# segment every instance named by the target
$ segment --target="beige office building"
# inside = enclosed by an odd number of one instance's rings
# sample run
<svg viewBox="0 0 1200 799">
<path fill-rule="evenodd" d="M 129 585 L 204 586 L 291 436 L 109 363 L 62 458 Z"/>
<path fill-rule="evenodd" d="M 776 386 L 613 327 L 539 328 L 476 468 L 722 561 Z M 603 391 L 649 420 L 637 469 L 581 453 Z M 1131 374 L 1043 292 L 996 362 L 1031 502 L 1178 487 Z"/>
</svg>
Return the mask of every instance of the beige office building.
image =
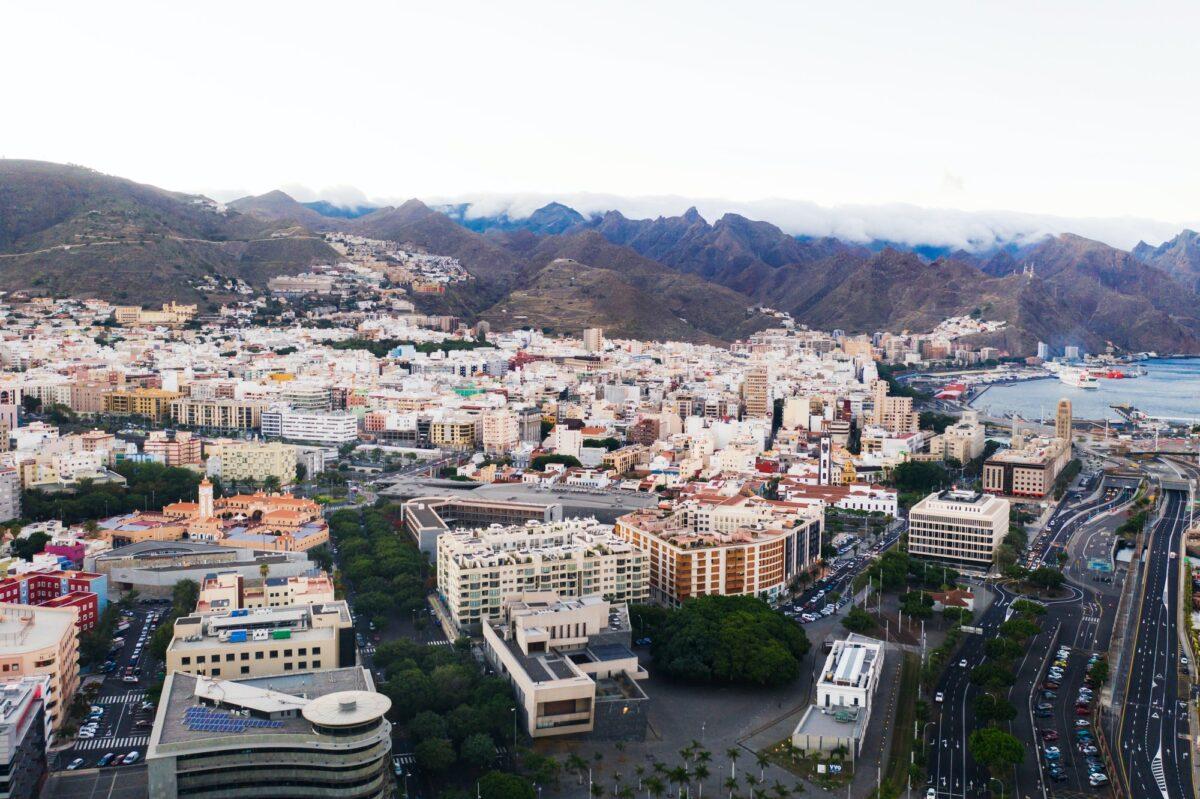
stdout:
<svg viewBox="0 0 1200 799">
<path fill-rule="evenodd" d="M 974 491 L 950 490 L 929 495 L 912 507 L 909 514 L 908 549 L 910 555 L 946 563 L 957 568 L 983 572 L 990 571 L 997 548 L 1009 531 L 1009 503 L 1005 499 Z"/>
<path fill-rule="evenodd" d="M 50 690 L 45 702 L 48 724 L 55 730 L 60 729 L 79 684 L 77 630 L 77 609 L 72 607 L 53 608 L 16 604 L 0 604 L 0 680 L 15 679 L 31 675 L 47 675 L 50 679 Z"/>
<path fill-rule="evenodd" d="M 552 592 L 522 594 L 505 599 L 498 618 L 482 625 L 485 655 L 493 667 L 512 683 L 526 734 L 533 738 L 600 732 L 605 736 L 639 740 L 644 736 L 646 695 L 635 682 L 648 676 L 629 647 L 631 633 L 627 605 L 613 605 L 598 596 L 564 600 Z"/>
<path fill-rule="evenodd" d="M 646 555 L 613 535 L 610 527 L 589 519 L 576 518 L 546 523 L 530 522 L 526 525 L 443 531 L 437 539 L 438 589 L 453 621 L 460 630 L 472 630 L 483 621 L 499 617 L 504 597 L 534 591 L 554 591 L 564 597 L 607 596 L 616 601 L 644 602 L 649 593 Z"/>
<path fill-rule="evenodd" d="M 259 677 L 279 674 L 354 666 L 356 661 L 353 624 L 345 600 L 313 605 L 194 614 L 176 619 L 173 637 L 167 649 L 166 664 L 168 672 L 179 671 L 195 675 L 225 678 Z"/>
</svg>

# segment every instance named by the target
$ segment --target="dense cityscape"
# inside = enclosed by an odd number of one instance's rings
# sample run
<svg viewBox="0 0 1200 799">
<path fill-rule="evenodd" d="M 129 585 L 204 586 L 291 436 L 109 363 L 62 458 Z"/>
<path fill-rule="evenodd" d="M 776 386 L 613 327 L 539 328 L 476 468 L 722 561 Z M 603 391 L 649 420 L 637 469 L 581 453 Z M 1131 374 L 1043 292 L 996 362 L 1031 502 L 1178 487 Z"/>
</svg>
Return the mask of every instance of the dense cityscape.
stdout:
<svg viewBox="0 0 1200 799">
<path fill-rule="evenodd" d="M 185 2 L 0 3 L 4 123 L 0 128 L 0 799 L 1200 799 L 1200 161 L 1194 2 L 1007 3 L 551 2 Z"/>
<path fill-rule="evenodd" d="M 726 790 L 731 793 L 974 796 L 989 790 L 1054 794 L 1193 783 L 1187 751 L 1191 638 L 1190 579 L 1180 554 L 1200 532 L 1190 526 L 1196 432 L 1130 415 L 1122 422 L 1078 420 L 1064 397 L 1049 420 L 986 417 L 968 401 L 998 381 L 1057 380 L 1063 370 L 1117 369 L 1111 355 L 1020 356 L 959 341 L 980 329 L 970 318 L 950 319 L 929 333 L 856 335 L 810 329 L 787 318 L 729 346 L 609 338 L 597 327 L 564 337 L 416 313 L 374 251 L 250 293 L 208 315 L 180 303 L 153 310 L 98 301 L 9 296 L 2 306 L 4 580 L 0 583 L 8 795 L 204 796 L 237 786 L 248 795 L 415 796 L 616 796 Z M 1145 727 L 1160 728 L 1161 752 L 1144 747 Z"/>
</svg>

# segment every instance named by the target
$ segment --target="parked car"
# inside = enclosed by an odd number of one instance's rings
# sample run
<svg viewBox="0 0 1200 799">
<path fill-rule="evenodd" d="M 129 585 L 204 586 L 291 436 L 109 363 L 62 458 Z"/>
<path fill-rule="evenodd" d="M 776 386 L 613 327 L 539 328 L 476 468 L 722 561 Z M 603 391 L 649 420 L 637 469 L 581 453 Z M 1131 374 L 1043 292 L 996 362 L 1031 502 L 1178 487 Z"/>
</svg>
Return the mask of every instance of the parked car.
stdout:
<svg viewBox="0 0 1200 799">
<path fill-rule="evenodd" d="M 123 764 L 128 765 L 135 763 L 139 758 L 140 754 L 136 749 L 126 755 L 123 759 Z"/>
<path fill-rule="evenodd" d="M 79 758 L 77 757 L 70 762 L 67 766 L 67 770 L 75 770 L 81 767 L 85 762 L 83 758 Z"/>
<path fill-rule="evenodd" d="M 97 763 L 97 766 L 102 767 L 107 766 L 116 758 L 115 754 L 110 752 L 102 756 Z"/>
</svg>

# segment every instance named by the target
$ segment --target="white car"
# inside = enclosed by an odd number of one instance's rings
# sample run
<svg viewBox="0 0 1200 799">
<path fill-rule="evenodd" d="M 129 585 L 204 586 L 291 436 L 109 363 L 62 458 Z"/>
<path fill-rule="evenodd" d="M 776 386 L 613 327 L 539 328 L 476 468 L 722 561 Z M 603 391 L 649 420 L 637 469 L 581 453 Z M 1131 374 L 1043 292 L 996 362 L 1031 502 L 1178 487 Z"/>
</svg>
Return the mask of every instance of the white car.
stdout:
<svg viewBox="0 0 1200 799">
<path fill-rule="evenodd" d="M 940 703 L 944 702 L 944 694 L 941 692 L 937 692 L 934 698 L 936 702 Z"/>
<path fill-rule="evenodd" d="M 963 668 L 967 667 L 968 663 L 966 659 L 961 659 L 959 662 L 959 667 Z"/>
</svg>

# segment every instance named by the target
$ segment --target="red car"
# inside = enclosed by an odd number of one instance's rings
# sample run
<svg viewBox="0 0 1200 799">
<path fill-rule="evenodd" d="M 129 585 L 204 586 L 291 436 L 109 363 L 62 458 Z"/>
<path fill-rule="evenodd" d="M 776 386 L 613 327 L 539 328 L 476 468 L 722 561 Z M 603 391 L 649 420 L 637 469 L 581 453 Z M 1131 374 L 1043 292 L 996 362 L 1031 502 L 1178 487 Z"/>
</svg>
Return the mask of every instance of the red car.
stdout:
<svg viewBox="0 0 1200 799">
<path fill-rule="evenodd" d="M 1077 716 L 1086 716 L 1090 715 L 1090 711 L 1088 707 L 1084 706 L 1076 707 L 1076 712 Z"/>
<path fill-rule="evenodd" d="M 1043 740 L 1048 741 L 1055 741 L 1059 739 L 1059 735 L 1057 731 L 1048 729 L 1041 732 Z"/>
</svg>

